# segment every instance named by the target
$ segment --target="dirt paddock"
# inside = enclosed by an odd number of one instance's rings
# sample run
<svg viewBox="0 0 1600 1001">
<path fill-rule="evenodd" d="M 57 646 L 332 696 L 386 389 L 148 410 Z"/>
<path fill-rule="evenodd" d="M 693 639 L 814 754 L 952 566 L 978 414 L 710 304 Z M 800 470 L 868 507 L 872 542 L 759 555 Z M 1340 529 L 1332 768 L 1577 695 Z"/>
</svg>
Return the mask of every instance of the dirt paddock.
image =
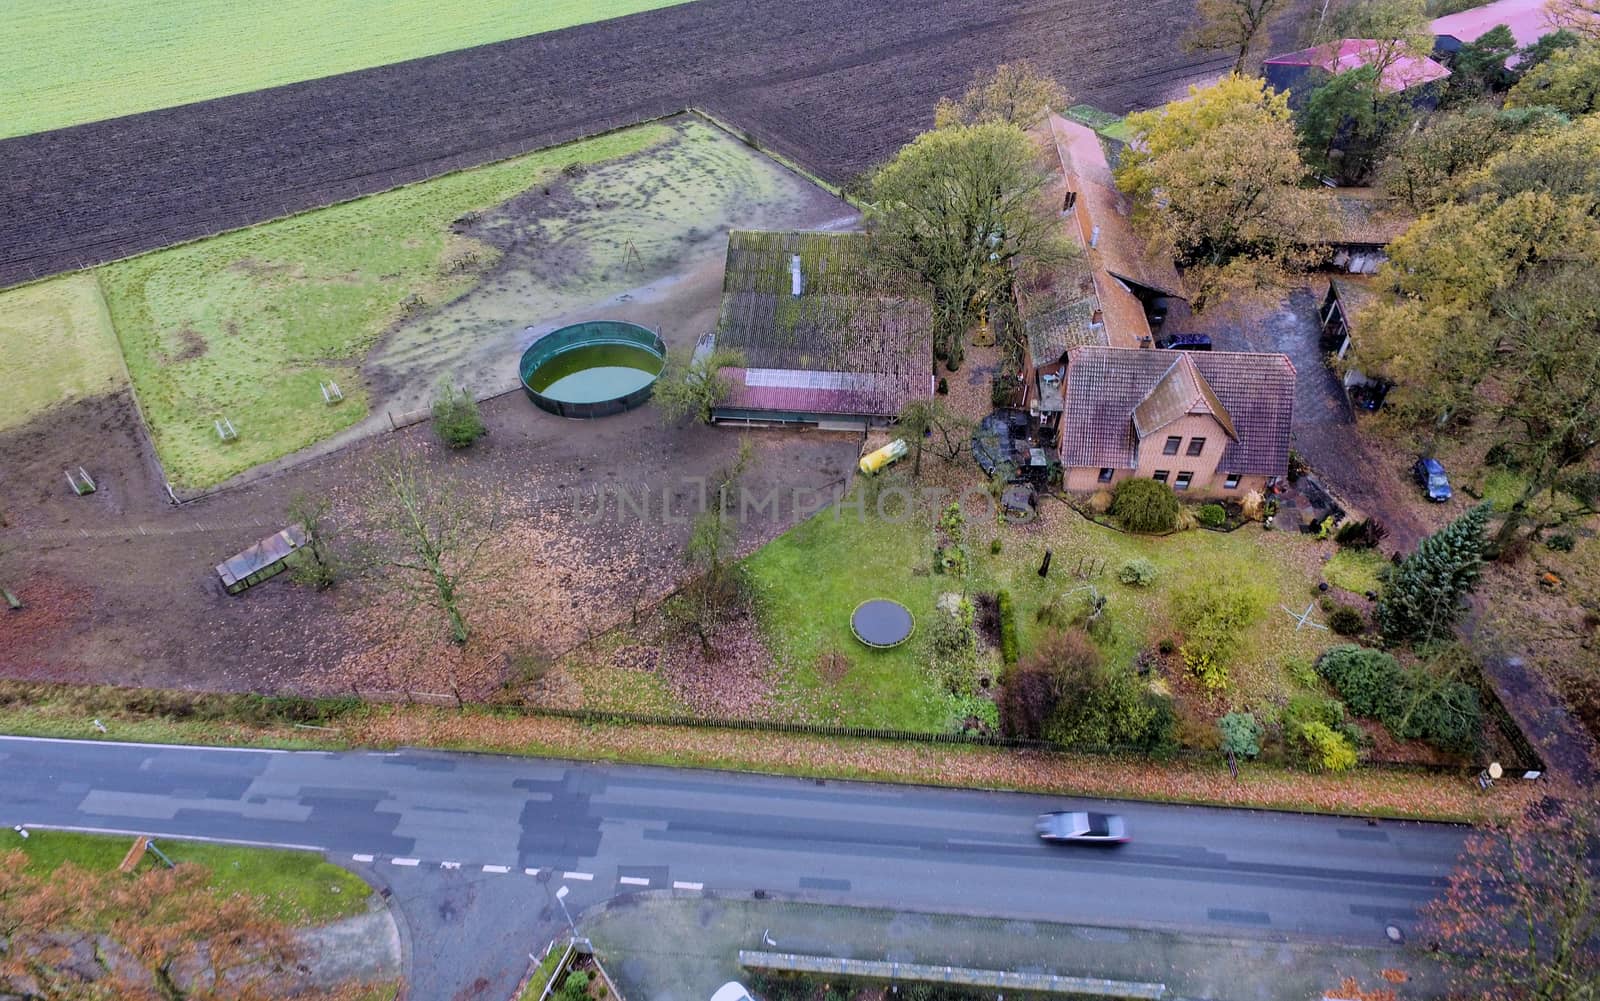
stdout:
<svg viewBox="0 0 1600 1001">
<path fill-rule="evenodd" d="M 0 454 L 7 457 L 0 489 L 0 582 L 23 598 L 24 610 L 0 614 L 0 672 L 14 678 L 239 690 L 329 692 L 379 688 L 441 689 L 454 679 L 475 692 L 496 684 L 519 654 L 551 654 L 628 615 L 634 605 L 668 592 L 681 574 L 681 553 L 700 482 L 735 460 L 739 434 L 698 425 L 663 427 L 653 407 L 591 422 L 564 420 L 538 410 L 520 393 L 500 397 L 483 406 L 491 434 L 464 453 L 447 453 L 424 424 L 372 438 L 254 482 L 179 506 L 171 505 L 134 409 L 125 393 L 64 406 L 0 436 Z M 450 647 L 438 618 L 395 602 L 376 584 L 356 579 L 319 594 L 280 576 L 236 597 L 224 594 L 213 566 L 282 526 L 288 500 L 299 491 L 332 497 L 336 526 L 357 526 L 369 501 L 366 473 L 374 459 L 405 452 L 430 468 L 447 468 L 465 490 L 501 497 L 503 520 L 489 564 L 496 570 L 495 597 L 471 601 L 468 620 L 477 630 L 465 648 Z M 823 491 L 847 477 L 859 449 L 856 436 L 813 432 L 750 432 L 758 448 L 746 482 L 759 492 Z M 751 547 L 786 527 L 790 510 L 767 510 L 741 527 L 740 546 Z M 640 519 L 628 505 L 593 503 L 594 490 L 656 497 L 651 516 Z M 71 494 L 61 470 L 82 464 L 95 476 L 99 490 L 83 498 Z M 659 515 L 662 496 L 675 497 L 668 518 Z"/>
</svg>

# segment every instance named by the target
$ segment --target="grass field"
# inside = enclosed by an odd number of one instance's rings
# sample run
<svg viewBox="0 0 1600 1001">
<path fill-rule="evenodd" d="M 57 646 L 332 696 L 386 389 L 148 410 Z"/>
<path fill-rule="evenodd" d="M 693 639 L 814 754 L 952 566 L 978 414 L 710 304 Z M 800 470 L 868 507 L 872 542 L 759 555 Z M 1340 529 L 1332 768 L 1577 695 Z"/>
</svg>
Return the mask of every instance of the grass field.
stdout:
<svg viewBox="0 0 1600 1001">
<path fill-rule="evenodd" d="M 441 4 L 424 0 L 286 0 L 265 4 L 242 4 L 234 0 L 135 0 L 111 4 L 89 0 L 13 0 L 5 14 L 6 31 L 0 34 L 0 139 L 327 76 L 674 5 L 687 0 L 480 0 L 474 3 Z"/>
<path fill-rule="evenodd" d="M 747 563 L 759 591 L 761 628 L 805 708 L 819 719 L 851 725 L 937 730 L 947 725 L 948 706 L 925 670 L 927 630 L 939 593 L 960 589 L 957 580 L 932 572 L 934 537 L 929 515 L 893 524 L 881 517 L 829 512 L 818 515 L 753 554 Z M 1313 592 L 1316 554 L 1333 547 L 1299 535 L 1263 532 L 1253 525 L 1232 533 L 1193 531 L 1165 538 L 1127 535 L 1090 523 L 1060 504 L 1048 502 L 1039 521 L 1029 527 L 998 527 L 1003 551 L 992 555 L 987 545 L 996 528 L 970 525 L 968 590 L 973 594 L 1005 588 L 1012 594 L 1023 653 L 1051 629 L 1035 616 L 1053 597 L 1090 583 L 1107 597 L 1111 632 L 1102 645 L 1110 663 L 1128 663 L 1139 650 L 1170 634 L 1170 596 L 1186 583 L 1230 576 L 1269 583 L 1276 602 L 1302 608 Z M 1274 604 L 1243 634 L 1222 701 L 1243 708 L 1302 690 L 1284 666 L 1291 657 L 1309 658 L 1330 642 L 1327 632 L 1302 630 Z M 906 645 L 889 651 L 866 650 L 850 634 L 849 615 L 857 603 L 871 597 L 890 597 L 908 606 L 919 623 L 918 633 Z M 1153 587 L 1138 590 L 1118 582 L 1119 565 L 1137 556 L 1151 559 L 1161 574 Z M 843 653 L 851 665 L 841 678 L 828 679 L 818 672 L 819 661 L 830 652 Z M 1074 573 L 1082 565 L 1105 565 L 1104 574 L 1081 579 Z M 1047 579 L 1036 572 L 1047 549 L 1053 552 L 1053 570 Z"/>
<path fill-rule="evenodd" d="M 95 276 L 75 275 L 0 292 L 0 405 L 0 430 L 20 425 L 54 405 L 119 389 L 126 382 L 117 343 Z"/>
<path fill-rule="evenodd" d="M 325 922 L 365 912 L 370 889 L 360 878 L 314 854 L 203 843 L 160 840 L 157 846 L 176 863 L 204 864 L 212 873 L 211 885 L 220 895 L 245 892 L 261 897 L 271 916 L 296 924 Z M 51 872 L 67 861 L 86 869 L 108 872 L 118 866 L 132 843 L 132 838 L 33 829 L 25 840 L 9 828 L 0 832 L 0 851 L 21 850 L 27 855 L 30 870 L 41 873 Z M 142 865 L 158 864 L 153 854 Z"/>
<path fill-rule="evenodd" d="M 493 207 L 573 164 L 593 164 L 639 152 L 671 136 L 670 128 L 649 125 L 538 153 L 106 266 L 99 271 L 110 312 L 159 455 L 174 486 L 204 487 L 328 437 L 366 416 L 368 399 L 356 366 L 385 330 L 409 313 L 447 302 L 471 288 L 498 255 L 490 246 L 452 233 L 449 224 L 464 214 Z M 331 379 L 341 384 L 346 400 L 325 406 L 318 383 Z M 212 421 L 225 416 L 238 429 L 238 440 L 219 442 Z"/>
</svg>

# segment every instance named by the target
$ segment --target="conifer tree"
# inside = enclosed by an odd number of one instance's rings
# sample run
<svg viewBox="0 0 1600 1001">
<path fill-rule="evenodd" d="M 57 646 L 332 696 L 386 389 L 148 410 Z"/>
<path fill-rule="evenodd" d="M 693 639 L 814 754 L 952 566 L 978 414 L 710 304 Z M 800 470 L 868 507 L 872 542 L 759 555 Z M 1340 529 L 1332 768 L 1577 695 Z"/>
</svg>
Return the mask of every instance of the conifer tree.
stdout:
<svg viewBox="0 0 1600 1001">
<path fill-rule="evenodd" d="M 1414 552 L 1387 574 L 1383 595 L 1377 606 L 1377 622 L 1387 644 L 1408 642 L 1425 643 L 1447 634 L 1462 610 L 1463 599 L 1474 589 L 1482 573 L 1484 533 L 1491 506 L 1482 503 L 1422 541 Z"/>
</svg>

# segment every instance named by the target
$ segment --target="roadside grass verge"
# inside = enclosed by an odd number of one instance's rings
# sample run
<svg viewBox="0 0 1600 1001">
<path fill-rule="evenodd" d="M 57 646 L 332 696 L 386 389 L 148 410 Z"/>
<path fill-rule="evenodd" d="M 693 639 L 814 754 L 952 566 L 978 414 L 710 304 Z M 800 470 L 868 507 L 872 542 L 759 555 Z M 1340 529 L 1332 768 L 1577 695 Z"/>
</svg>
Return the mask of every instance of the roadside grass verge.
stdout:
<svg viewBox="0 0 1600 1001">
<path fill-rule="evenodd" d="M 134 690 L 0 682 L 0 732 L 65 738 L 318 749 L 417 747 L 940 786 L 1006 789 L 1069 796 L 1091 796 L 1327 813 L 1478 822 L 1512 816 L 1544 790 L 1538 783 L 1503 782 L 1485 796 L 1468 777 L 1380 769 L 1324 774 L 1262 764 L 1245 764 L 1235 782 L 1220 758 L 1161 760 L 1131 757 L 1006 750 L 980 746 L 943 745 L 703 728 L 599 723 L 489 711 L 340 703 L 340 712 L 320 719 L 330 729 L 304 730 L 285 723 L 229 721 L 219 710 L 173 718 L 168 709 L 149 712 L 114 707 L 116 702 L 154 704 Z M 227 700 L 241 697 L 188 693 L 160 693 L 199 700 Z M 110 731 L 100 736 L 91 723 L 90 706 Z"/>
<path fill-rule="evenodd" d="M 187 0 L 183 3 L 106 4 L 92 0 L 16 0 L 8 9 L 0 57 L 0 139 L 319 78 L 679 4 L 687 0 L 483 0 L 474 3 L 441 5 L 421 0 L 282 0 L 269 4 L 242 5 L 230 0 Z"/>
<path fill-rule="evenodd" d="M 357 365 L 385 331 L 409 315 L 449 302 L 473 287 L 499 255 L 488 245 L 450 231 L 453 220 L 504 202 L 573 164 L 588 165 L 630 155 L 668 140 L 671 128 L 652 124 L 554 148 L 104 266 L 97 273 L 155 445 L 171 482 L 186 488 L 206 487 L 337 433 L 367 416 L 369 399 Z M 332 407 L 325 403 L 318 383 L 338 381 L 346 399 Z M 236 440 L 220 442 L 212 422 L 226 417 L 239 432 Z"/>
<path fill-rule="evenodd" d="M 258 898 L 263 909 L 269 916 L 294 924 L 323 923 L 365 912 L 370 889 L 359 877 L 310 853 L 161 839 L 156 845 L 177 864 L 199 864 L 210 870 L 210 888 L 220 896 L 244 893 Z M 26 840 L 11 829 L 0 831 L 0 850 L 21 850 L 28 858 L 29 870 L 42 874 L 53 872 L 67 861 L 92 871 L 115 871 L 134 840 L 130 837 L 33 829 Z M 141 866 L 160 865 L 154 854 L 147 854 Z"/>
<path fill-rule="evenodd" d="M 19 426 L 52 406 L 121 389 L 127 384 L 120 351 L 96 278 L 91 274 L 76 274 L 0 292 L 0 407 L 0 430 Z"/>
</svg>

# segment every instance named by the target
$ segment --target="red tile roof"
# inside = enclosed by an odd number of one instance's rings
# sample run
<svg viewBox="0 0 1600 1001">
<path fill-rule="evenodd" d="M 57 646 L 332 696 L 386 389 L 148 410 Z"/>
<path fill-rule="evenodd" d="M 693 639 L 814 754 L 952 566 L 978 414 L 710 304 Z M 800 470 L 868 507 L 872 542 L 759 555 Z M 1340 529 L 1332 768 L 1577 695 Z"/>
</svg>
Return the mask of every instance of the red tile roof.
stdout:
<svg viewBox="0 0 1600 1001">
<path fill-rule="evenodd" d="M 1372 39 L 1344 39 L 1338 41 L 1269 58 L 1263 64 L 1315 67 L 1336 75 L 1368 64 L 1376 57 L 1380 42 Z M 1395 93 L 1450 76 L 1450 70 L 1430 58 L 1400 55 L 1385 69 L 1381 83 L 1384 90 Z"/>
<path fill-rule="evenodd" d="M 1544 35 L 1557 29 L 1549 20 L 1546 0 L 1499 0 L 1493 3 L 1437 18 L 1430 23 L 1433 35 L 1453 38 L 1462 43 L 1472 43 L 1496 26 L 1505 25 L 1509 28 L 1518 46 L 1525 47 L 1532 44 Z"/>
<path fill-rule="evenodd" d="M 1251 475 L 1283 475 L 1287 469 L 1296 370 L 1285 355 L 1220 352 L 1183 352 L 1082 346 L 1070 351 L 1065 388 L 1065 408 L 1061 423 L 1061 463 L 1068 467 L 1135 469 L 1139 439 L 1135 415 L 1146 402 L 1155 399 L 1159 405 L 1145 408 L 1146 435 L 1184 414 L 1171 412 L 1178 402 L 1184 403 L 1184 413 L 1222 410 L 1233 433 L 1217 467 L 1223 471 Z"/>
</svg>

